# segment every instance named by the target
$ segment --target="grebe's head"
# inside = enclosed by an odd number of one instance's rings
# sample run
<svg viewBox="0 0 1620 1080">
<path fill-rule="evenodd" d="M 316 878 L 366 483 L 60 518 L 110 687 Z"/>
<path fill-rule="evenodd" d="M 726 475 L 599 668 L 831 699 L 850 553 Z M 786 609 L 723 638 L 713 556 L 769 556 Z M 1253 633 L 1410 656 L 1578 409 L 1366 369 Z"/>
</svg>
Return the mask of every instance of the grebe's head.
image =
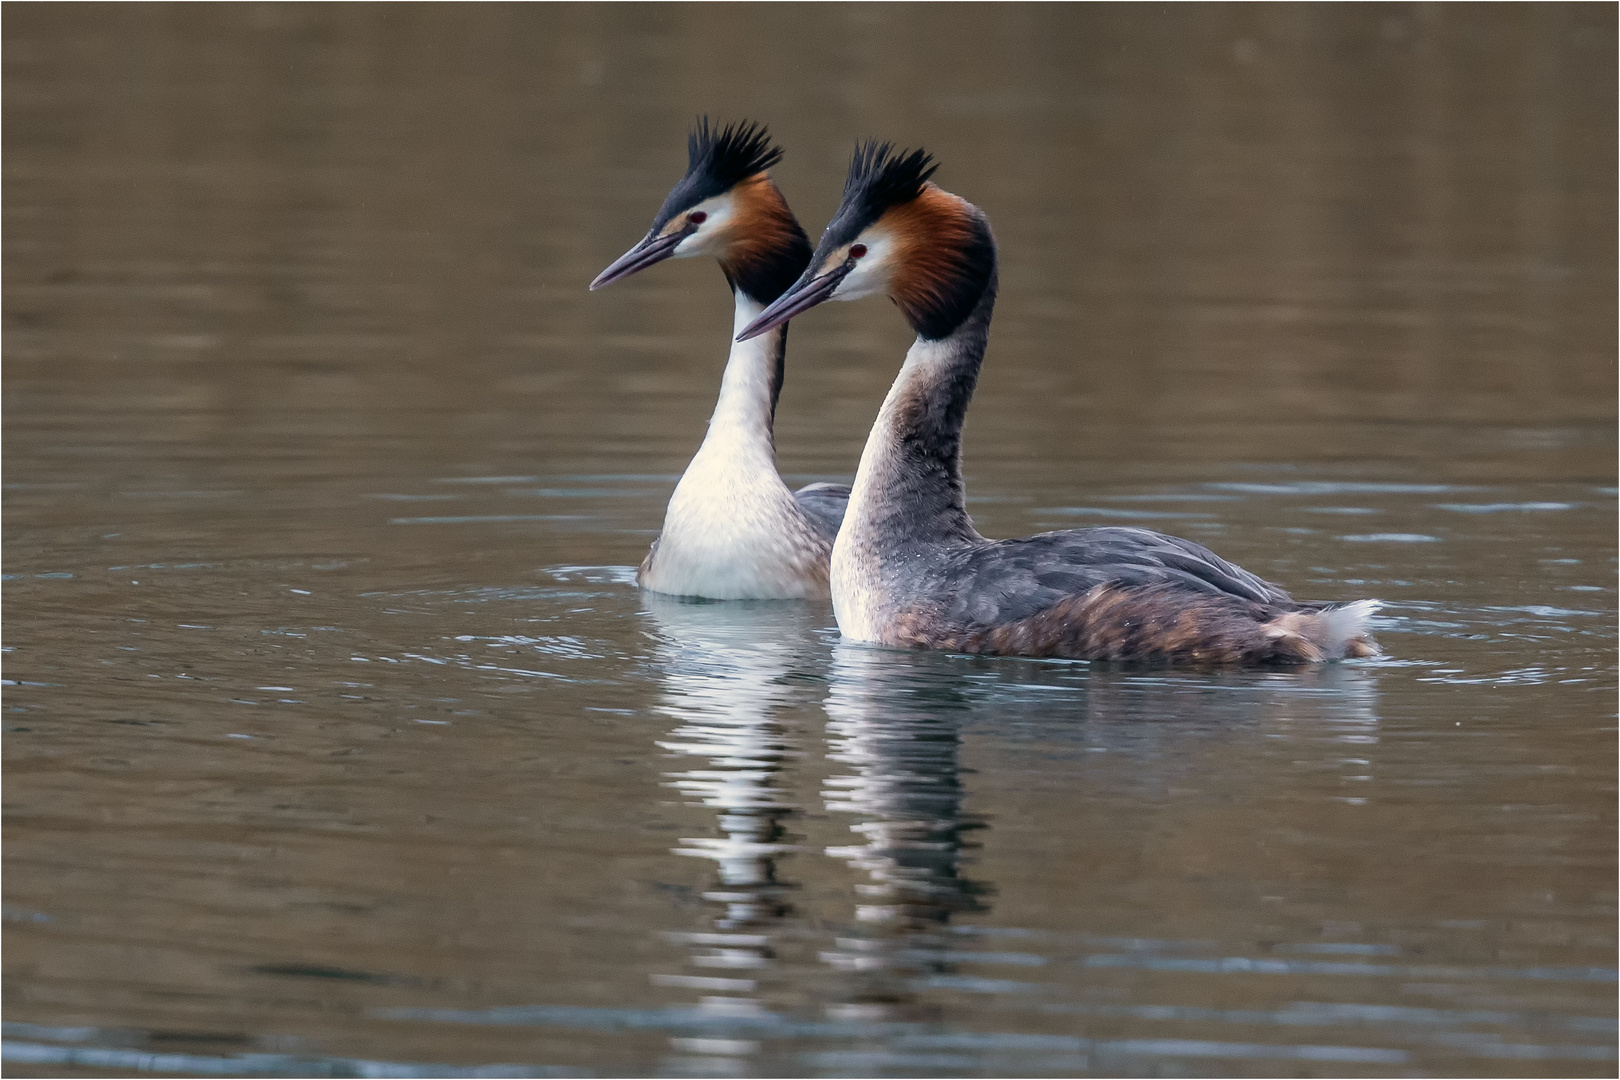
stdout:
<svg viewBox="0 0 1620 1080">
<path fill-rule="evenodd" d="M 857 147 L 839 208 L 800 279 L 737 336 L 739 341 L 757 335 L 826 300 L 849 300 L 875 294 L 890 295 L 919 336 L 932 340 L 948 336 L 973 311 L 995 275 L 995 246 L 987 220 L 979 209 L 929 181 L 937 166 L 924 150 L 895 152 L 889 144 L 871 142 Z"/>
<path fill-rule="evenodd" d="M 688 136 L 689 170 L 670 192 L 645 238 L 605 269 L 589 286 L 593 291 L 666 259 L 709 254 L 718 259 L 732 287 L 764 305 L 775 299 L 802 273 L 811 253 L 808 240 L 767 171 L 783 156 L 764 126 L 747 121 L 718 128 L 702 117 Z"/>
</svg>

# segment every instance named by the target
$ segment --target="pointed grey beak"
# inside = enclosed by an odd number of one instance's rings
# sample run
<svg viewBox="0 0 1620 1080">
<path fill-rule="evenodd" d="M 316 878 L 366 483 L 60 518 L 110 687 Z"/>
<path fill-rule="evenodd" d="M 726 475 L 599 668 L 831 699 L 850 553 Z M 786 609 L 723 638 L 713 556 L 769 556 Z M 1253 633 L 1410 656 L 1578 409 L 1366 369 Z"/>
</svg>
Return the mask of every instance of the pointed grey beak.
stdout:
<svg viewBox="0 0 1620 1080">
<path fill-rule="evenodd" d="M 826 300 L 856 264 L 851 258 L 834 269 L 807 281 L 803 278 L 770 305 L 738 334 L 735 340 L 741 342 L 758 336 L 788 321 L 795 316 Z"/>
<path fill-rule="evenodd" d="M 589 289 L 593 291 L 626 277 L 673 256 L 675 248 L 695 230 L 696 226 L 688 226 L 673 233 L 661 236 L 648 236 L 611 264 L 591 282 Z"/>
</svg>

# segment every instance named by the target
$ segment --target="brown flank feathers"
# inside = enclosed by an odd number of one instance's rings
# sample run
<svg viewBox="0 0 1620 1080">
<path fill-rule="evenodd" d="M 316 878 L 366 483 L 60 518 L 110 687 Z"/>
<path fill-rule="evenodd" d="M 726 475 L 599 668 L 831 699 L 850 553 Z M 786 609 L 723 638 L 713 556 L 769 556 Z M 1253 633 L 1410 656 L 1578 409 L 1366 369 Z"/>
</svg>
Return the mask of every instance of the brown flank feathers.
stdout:
<svg viewBox="0 0 1620 1080">
<path fill-rule="evenodd" d="M 1103 584 L 1019 621 L 994 626 L 950 628 L 919 609 L 897 619 L 897 645 L 990 655 L 1050 657 L 1100 661 L 1174 661 L 1213 665 L 1300 665 L 1326 660 L 1330 636 L 1324 616 L 1306 610 L 1276 614 L 1273 608 L 1234 596 L 1190 595 L 1187 590 L 1170 586 L 1128 587 Z M 1365 636 L 1350 640 L 1343 654 L 1352 657 L 1376 655 L 1376 648 Z"/>
</svg>

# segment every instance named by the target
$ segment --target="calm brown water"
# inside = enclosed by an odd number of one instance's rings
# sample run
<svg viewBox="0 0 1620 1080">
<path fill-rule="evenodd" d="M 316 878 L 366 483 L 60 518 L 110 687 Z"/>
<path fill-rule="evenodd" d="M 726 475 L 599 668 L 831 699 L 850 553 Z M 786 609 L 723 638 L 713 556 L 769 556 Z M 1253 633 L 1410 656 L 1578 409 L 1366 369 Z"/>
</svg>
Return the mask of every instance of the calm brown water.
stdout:
<svg viewBox="0 0 1620 1080">
<path fill-rule="evenodd" d="M 512 7 L 7 5 L 4 41 L 6 1074 L 292 1076 L 1613 1075 L 1615 1068 L 1615 11 L 1614 7 Z M 1383 597 L 1384 660 L 1298 673 L 1182 673 L 882 652 L 840 646 L 826 605 L 661 603 L 630 584 L 677 476 L 700 439 L 725 354 L 730 302 L 713 267 L 675 263 L 595 295 L 584 284 L 639 235 L 684 164 L 683 131 L 697 112 L 766 119 L 790 153 L 777 175 L 813 235 L 833 208 L 853 138 L 877 134 L 936 151 L 944 185 L 986 208 L 1002 242 L 1003 300 L 966 443 L 972 509 L 987 535 L 1127 521 L 1188 535 L 1308 598 Z M 777 441 L 791 479 L 846 477 L 907 340 L 891 309 L 876 303 L 822 308 L 796 324 Z"/>
</svg>

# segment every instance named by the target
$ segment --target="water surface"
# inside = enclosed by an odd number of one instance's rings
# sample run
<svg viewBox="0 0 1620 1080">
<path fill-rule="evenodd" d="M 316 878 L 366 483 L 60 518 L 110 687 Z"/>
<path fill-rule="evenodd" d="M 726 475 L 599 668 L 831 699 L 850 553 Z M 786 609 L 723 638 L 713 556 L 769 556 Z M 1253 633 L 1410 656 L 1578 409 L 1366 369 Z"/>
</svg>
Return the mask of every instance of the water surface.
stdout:
<svg viewBox="0 0 1620 1080">
<path fill-rule="evenodd" d="M 575 1076 L 672 1075 L 1612 1075 L 1615 1067 L 1614 8 L 644 7 L 8 7 L 5 46 L 6 1069 L 9 1075 Z M 731 312 L 713 267 L 675 263 L 593 295 L 584 284 L 639 235 L 683 163 L 683 130 L 702 111 L 767 119 L 790 152 L 778 177 L 813 234 L 835 204 L 851 140 L 875 133 L 935 150 L 944 184 L 987 209 L 1002 245 L 1002 303 L 966 442 L 970 508 L 987 535 L 1131 522 L 1191 537 L 1310 599 L 1382 598 L 1383 659 L 1299 672 L 1187 672 L 886 652 L 841 645 L 826 604 L 686 604 L 639 594 L 632 577 L 713 402 Z M 832 304 L 796 322 L 777 441 L 792 481 L 846 477 L 907 341 L 890 308 Z"/>
</svg>

